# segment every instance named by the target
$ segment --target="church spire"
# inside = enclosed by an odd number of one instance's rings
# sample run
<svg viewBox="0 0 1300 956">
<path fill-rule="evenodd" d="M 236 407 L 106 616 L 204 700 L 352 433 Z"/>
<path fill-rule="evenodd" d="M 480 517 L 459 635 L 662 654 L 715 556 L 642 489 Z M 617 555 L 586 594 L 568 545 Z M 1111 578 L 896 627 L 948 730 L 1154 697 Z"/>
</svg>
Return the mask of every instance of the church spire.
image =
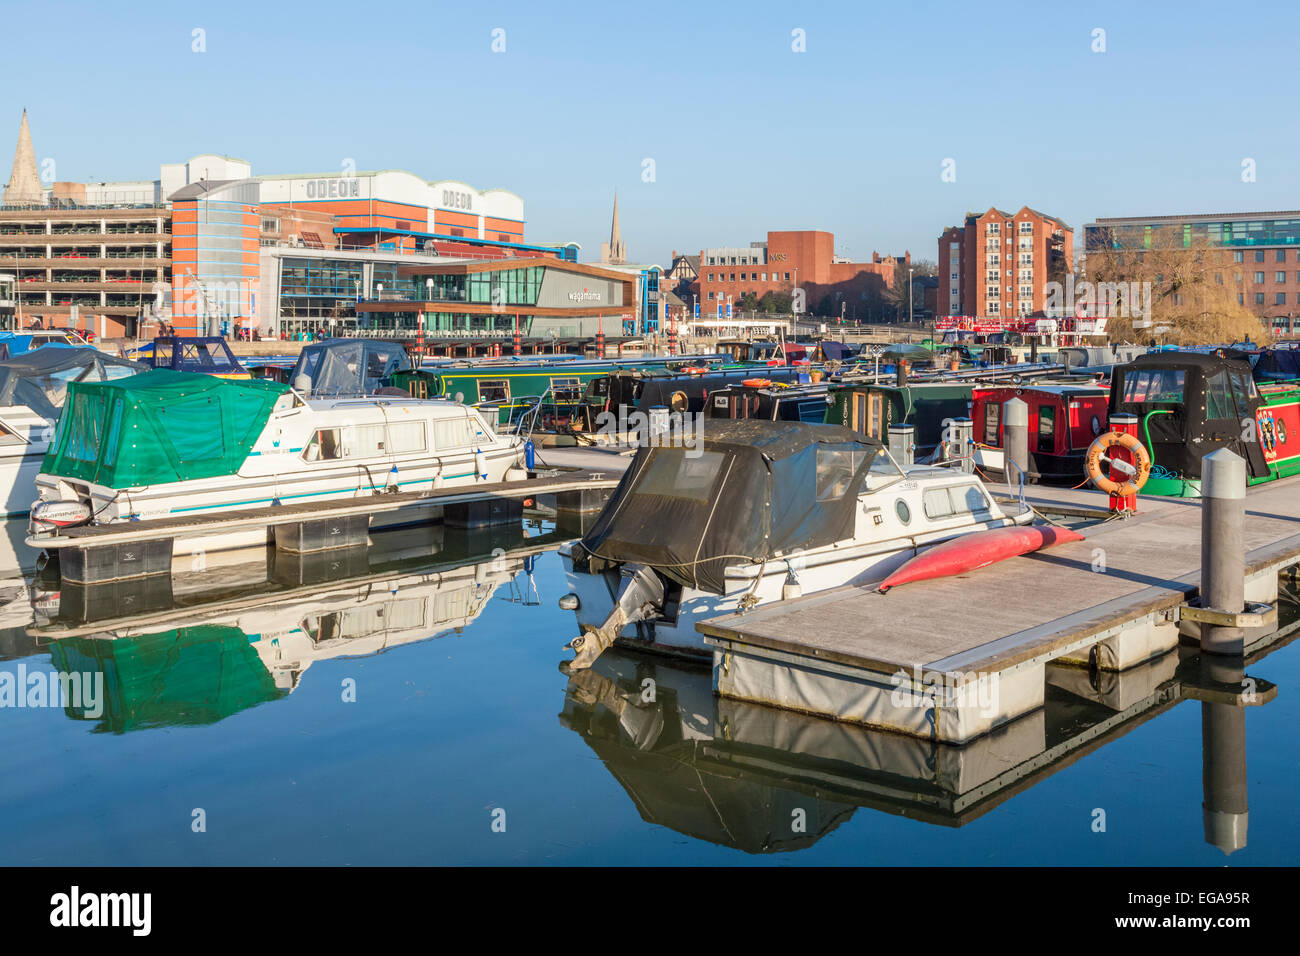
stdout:
<svg viewBox="0 0 1300 956">
<path fill-rule="evenodd" d="M 617 192 L 615 192 L 610 238 L 609 243 L 602 243 L 602 263 L 621 265 L 626 263 L 625 248 L 621 235 L 619 220 Z"/>
<path fill-rule="evenodd" d="M 44 192 L 39 177 L 26 110 L 24 108 L 21 120 L 19 134 L 9 181 L 4 191 L 3 204 L 39 204 L 44 202 Z"/>
</svg>

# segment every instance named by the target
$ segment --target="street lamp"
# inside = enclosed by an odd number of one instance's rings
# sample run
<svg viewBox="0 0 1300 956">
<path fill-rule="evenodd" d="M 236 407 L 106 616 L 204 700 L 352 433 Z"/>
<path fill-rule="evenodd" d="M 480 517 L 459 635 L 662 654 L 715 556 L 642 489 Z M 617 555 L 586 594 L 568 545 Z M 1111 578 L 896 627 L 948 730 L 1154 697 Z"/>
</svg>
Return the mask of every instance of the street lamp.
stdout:
<svg viewBox="0 0 1300 956">
<path fill-rule="evenodd" d="M 913 316 L 913 267 L 909 267 L 909 325 L 914 321 Z"/>
</svg>

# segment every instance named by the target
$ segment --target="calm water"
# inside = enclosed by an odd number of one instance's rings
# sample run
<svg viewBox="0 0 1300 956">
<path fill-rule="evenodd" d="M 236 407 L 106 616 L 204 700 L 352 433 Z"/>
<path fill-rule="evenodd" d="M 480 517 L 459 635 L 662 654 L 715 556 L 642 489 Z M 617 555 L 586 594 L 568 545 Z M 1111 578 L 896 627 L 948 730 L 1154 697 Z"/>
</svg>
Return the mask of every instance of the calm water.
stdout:
<svg viewBox="0 0 1300 956">
<path fill-rule="evenodd" d="M 525 532 L 466 538 L 434 528 L 406 534 L 368 555 L 331 557 L 330 563 L 271 560 L 259 552 L 209 567 L 196 560 L 168 582 L 95 590 L 62 586 L 47 572 L 32 579 L 37 622 L 12 568 L 0 625 L 0 674 L 62 669 L 103 673 L 107 703 L 98 719 L 72 708 L 0 708 L 0 864 L 1062 864 L 1293 864 L 1300 855 L 1295 796 L 1300 777 L 1300 648 L 1285 645 L 1247 667 L 1248 674 L 1280 685 L 1275 701 L 1246 710 L 1247 845 L 1230 856 L 1205 842 L 1202 818 L 1202 705 L 1173 691 L 1177 660 L 1157 662 L 1126 686 L 1101 688 L 1128 716 L 1089 700 L 1086 674 L 1065 675 L 1043 712 L 964 752 L 713 698 L 708 670 L 612 650 L 586 675 L 571 681 L 559 667 L 576 624 L 555 602 L 567 589 L 551 526 L 533 523 Z M 11 565 L 32 562 L 10 522 Z M 1023 765 L 974 789 L 998 766 Z M 646 677 L 654 680 L 654 702 L 641 700 Z M 1098 808 L 1105 811 L 1106 831 L 1092 831 Z M 199 809 L 207 831 L 191 829 Z M 1244 778 L 1228 765 L 1229 786 Z"/>
</svg>

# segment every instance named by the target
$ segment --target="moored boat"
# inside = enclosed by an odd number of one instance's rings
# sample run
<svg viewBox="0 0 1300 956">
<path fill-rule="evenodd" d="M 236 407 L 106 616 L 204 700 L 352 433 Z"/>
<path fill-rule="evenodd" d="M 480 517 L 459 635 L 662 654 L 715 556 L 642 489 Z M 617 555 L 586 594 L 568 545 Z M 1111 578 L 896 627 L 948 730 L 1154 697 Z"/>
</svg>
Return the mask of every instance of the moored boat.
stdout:
<svg viewBox="0 0 1300 956">
<path fill-rule="evenodd" d="M 604 511 L 581 541 L 562 551 L 581 634 L 574 642 L 577 668 L 588 666 L 615 638 L 638 640 L 638 646 L 697 655 L 707 650 L 694 624 L 710 617 L 847 584 L 878 582 L 925 546 L 978 530 L 1030 523 L 1032 511 L 1008 516 L 992 499 L 977 477 L 950 467 L 899 466 L 880 443 L 840 427 L 789 422 L 707 420 L 699 446 L 641 448 Z"/>
<path fill-rule="evenodd" d="M 1211 352 L 1163 351 L 1146 354 L 1114 370 L 1109 397 L 1109 414 L 1136 414 L 1138 421 L 1137 437 L 1151 456 L 1151 472 L 1141 494 L 1186 497 L 1200 497 L 1202 457 L 1220 448 L 1227 448 L 1246 460 L 1249 485 L 1300 473 L 1300 382 L 1274 381 L 1255 383 L 1248 354 L 1230 349 L 1217 349 Z"/>
<path fill-rule="evenodd" d="M 34 494 L 34 482 L 50 444 L 69 382 L 94 382 L 134 375 L 141 367 L 90 348 L 49 347 L 23 353 L 13 358 L 0 361 L 0 488 L 6 517 L 28 514 Z"/>
<path fill-rule="evenodd" d="M 393 491 L 429 490 L 525 477 L 522 442 L 516 437 L 498 435 L 475 409 L 447 401 L 420 401 L 402 397 L 308 400 L 287 387 L 269 381 L 225 379 L 155 369 L 123 381 L 69 386 L 68 405 L 36 483 L 38 500 L 32 509 L 30 545 L 54 549 L 68 542 L 56 532 L 80 524 L 108 525 L 152 518 L 213 515 L 281 504 L 367 498 Z M 175 553 L 237 547 L 266 541 L 266 530 L 203 537 L 198 534 L 175 538 Z M 411 505 L 374 518 L 376 528 L 439 517 L 436 505 L 414 501 Z"/>
</svg>

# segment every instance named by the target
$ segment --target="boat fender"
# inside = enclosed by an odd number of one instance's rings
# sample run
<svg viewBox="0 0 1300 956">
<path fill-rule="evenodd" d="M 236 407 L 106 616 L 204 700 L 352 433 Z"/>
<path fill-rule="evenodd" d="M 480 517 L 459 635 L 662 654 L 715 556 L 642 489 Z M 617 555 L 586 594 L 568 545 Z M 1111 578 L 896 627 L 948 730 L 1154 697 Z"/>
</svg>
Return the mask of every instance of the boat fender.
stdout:
<svg viewBox="0 0 1300 956">
<path fill-rule="evenodd" d="M 1085 474 L 1100 491 L 1123 497 L 1137 494 L 1149 478 L 1151 467 L 1150 454 L 1136 437 L 1115 431 L 1109 431 L 1097 437 L 1090 445 L 1085 456 Z M 1137 458 L 1136 467 L 1108 457 L 1105 452 L 1116 444 L 1127 449 Z M 1102 475 L 1102 461 L 1109 462 L 1113 469 L 1126 475 L 1126 481 L 1117 482 Z"/>
<path fill-rule="evenodd" d="M 400 489 L 399 472 L 395 463 L 390 469 L 386 485 L 386 490 L 391 493 L 397 493 Z"/>
<path fill-rule="evenodd" d="M 486 458 L 481 449 L 475 449 L 474 456 L 477 477 L 486 480 L 488 476 Z"/>
<path fill-rule="evenodd" d="M 524 446 L 525 462 L 527 470 L 532 471 L 535 467 L 535 445 L 531 439 L 526 441 Z"/>
</svg>

